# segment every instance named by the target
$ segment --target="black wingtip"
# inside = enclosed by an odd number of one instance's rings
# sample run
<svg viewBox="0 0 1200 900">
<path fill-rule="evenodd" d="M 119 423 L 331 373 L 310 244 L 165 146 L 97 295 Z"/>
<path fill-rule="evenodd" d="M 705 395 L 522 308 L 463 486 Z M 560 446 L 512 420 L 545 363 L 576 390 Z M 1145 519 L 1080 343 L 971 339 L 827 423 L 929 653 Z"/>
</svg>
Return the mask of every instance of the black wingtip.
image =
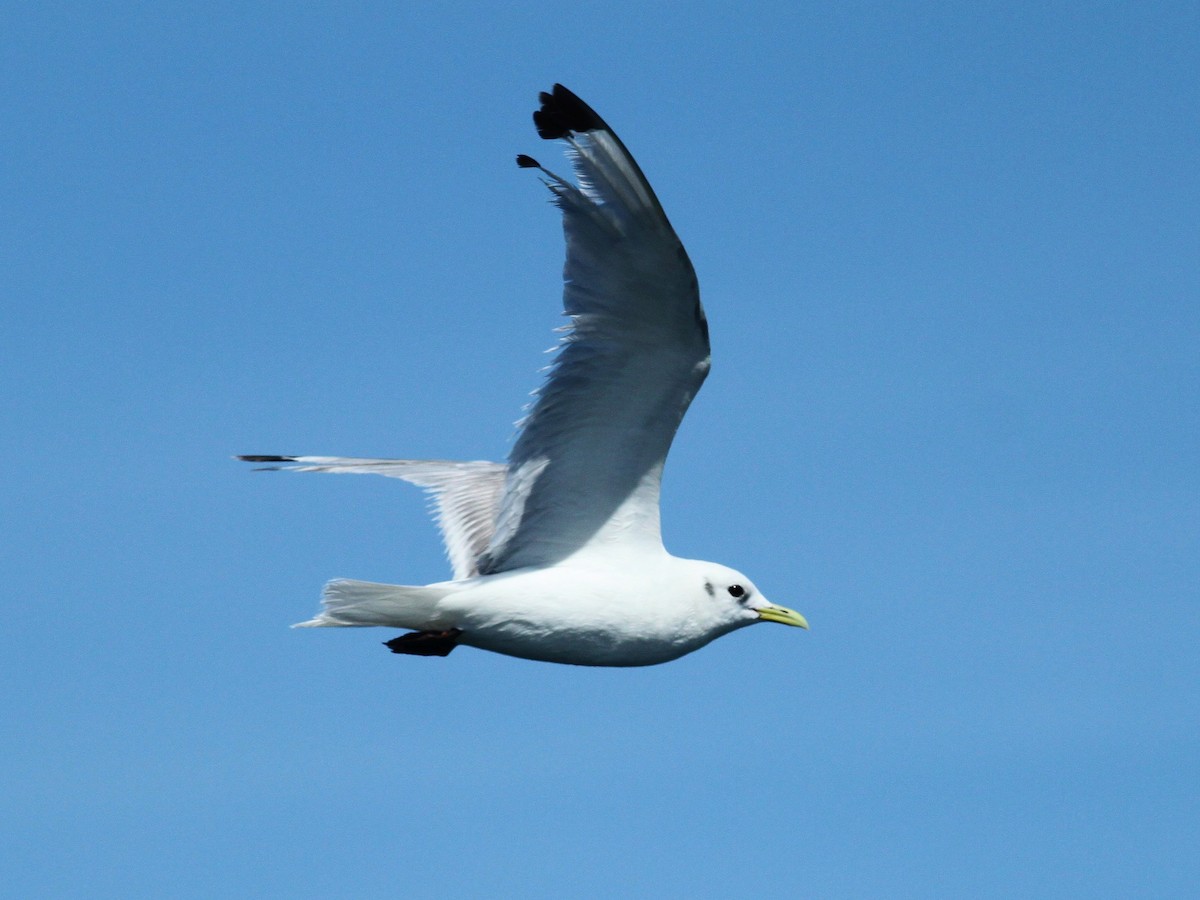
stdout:
<svg viewBox="0 0 1200 900">
<path fill-rule="evenodd" d="M 536 159 L 524 154 L 518 154 L 516 157 L 516 162 L 519 167 L 524 168 L 542 168 Z"/>
<path fill-rule="evenodd" d="M 551 93 L 543 92 L 538 96 L 542 107 L 532 115 L 539 137 L 549 140 L 567 137 L 571 133 L 607 129 L 608 127 L 602 118 L 574 93 L 560 84 L 555 84 Z"/>
<path fill-rule="evenodd" d="M 296 457 L 275 455 L 239 455 L 235 458 L 241 461 L 257 463 L 273 463 L 294 462 L 298 459 Z"/>
</svg>

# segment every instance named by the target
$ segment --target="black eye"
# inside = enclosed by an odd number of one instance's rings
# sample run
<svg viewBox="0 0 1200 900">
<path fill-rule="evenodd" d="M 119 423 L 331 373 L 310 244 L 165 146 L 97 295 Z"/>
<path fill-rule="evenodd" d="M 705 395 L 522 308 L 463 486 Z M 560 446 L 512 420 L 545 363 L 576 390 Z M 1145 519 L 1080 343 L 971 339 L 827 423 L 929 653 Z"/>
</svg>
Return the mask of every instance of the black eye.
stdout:
<svg viewBox="0 0 1200 900">
<path fill-rule="evenodd" d="M 728 592 L 732 597 L 740 599 L 745 596 L 746 592 L 744 587 L 738 584 L 734 584 L 727 587 Z"/>
</svg>

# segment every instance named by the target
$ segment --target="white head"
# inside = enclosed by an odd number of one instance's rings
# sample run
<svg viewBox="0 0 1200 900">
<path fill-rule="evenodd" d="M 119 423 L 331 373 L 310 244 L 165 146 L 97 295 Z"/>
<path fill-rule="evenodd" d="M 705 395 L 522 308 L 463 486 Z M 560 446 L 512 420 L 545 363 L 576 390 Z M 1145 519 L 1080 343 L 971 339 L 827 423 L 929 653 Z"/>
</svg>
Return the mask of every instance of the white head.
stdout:
<svg viewBox="0 0 1200 900">
<path fill-rule="evenodd" d="M 695 583 L 688 593 L 694 593 L 694 605 L 701 619 L 707 619 L 711 628 L 722 633 L 762 621 L 774 622 L 808 629 L 808 623 L 802 615 L 791 609 L 770 603 L 747 577 L 734 569 L 715 563 L 687 560 L 688 579 Z"/>
</svg>

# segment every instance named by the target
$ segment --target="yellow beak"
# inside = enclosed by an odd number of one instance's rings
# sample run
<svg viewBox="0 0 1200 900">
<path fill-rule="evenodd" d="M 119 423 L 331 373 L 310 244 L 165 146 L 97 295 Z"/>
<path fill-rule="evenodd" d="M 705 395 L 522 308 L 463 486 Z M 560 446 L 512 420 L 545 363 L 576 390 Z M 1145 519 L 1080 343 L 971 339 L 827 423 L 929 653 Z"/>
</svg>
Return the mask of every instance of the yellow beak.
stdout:
<svg viewBox="0 0 1200 900">
<path fill-rule="evenodd" d="M 757 609 L 760 619 L 808 629 L 809 627 L 807 620 L 800 613 L 785 607 L 769 605 Z"/>
</svg>

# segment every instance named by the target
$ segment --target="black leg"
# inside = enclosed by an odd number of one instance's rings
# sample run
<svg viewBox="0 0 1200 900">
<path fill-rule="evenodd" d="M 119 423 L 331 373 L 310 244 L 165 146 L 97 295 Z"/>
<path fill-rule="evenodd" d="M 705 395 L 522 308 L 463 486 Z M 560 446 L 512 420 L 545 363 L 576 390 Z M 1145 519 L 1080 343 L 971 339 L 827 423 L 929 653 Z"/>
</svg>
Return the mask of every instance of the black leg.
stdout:
<svg viewBox="0 0 1200 900">
<path fill-rule="evenodd" d="M 446 656 L 457 646 L 462 630 L 455 628 L 449 630 L 409 632 L 384 643 L 393 653 L 424 656 Z"/>
</svg>

